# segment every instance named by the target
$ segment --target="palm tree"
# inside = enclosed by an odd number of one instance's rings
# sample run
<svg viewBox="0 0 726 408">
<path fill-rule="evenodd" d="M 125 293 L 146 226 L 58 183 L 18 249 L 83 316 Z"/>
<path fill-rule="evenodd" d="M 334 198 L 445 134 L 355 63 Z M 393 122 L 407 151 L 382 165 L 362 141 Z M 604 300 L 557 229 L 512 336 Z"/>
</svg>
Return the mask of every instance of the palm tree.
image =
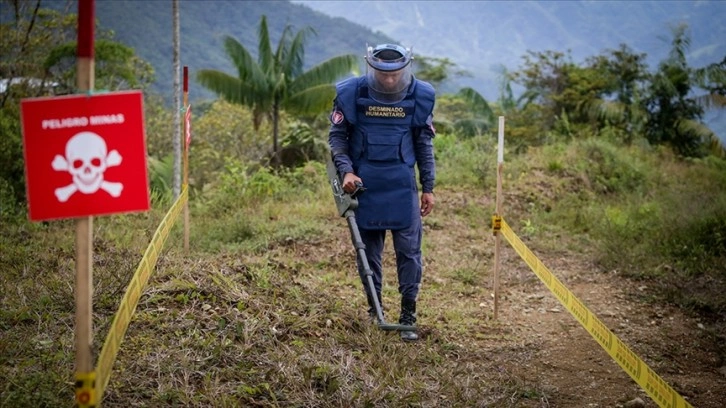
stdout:
<svg viewBox="0 0 726 408">
<path fill-rule="evenodd" d="M 646 54 L 636 53 L 625 44 L 621 44 L 617 50 L 609 50 L 606 54 L 593 57 L 588 59 L 588 69 L 598 73 L 603 80 L 603 84 L 596 97 L 586 102 L 582 107 L 590 119 L 597 121 L 600 129 L 606 126 L 618 129 L 624 141 L 629 143 L 644 134 L 647 125 L 648 113 L 642 102 L 645 87 L 650 78 L 646 62 Z"/>
<path fill-rule="evenodd" d="M 686 60 L 686 52 L 690 45 L 690 38 L 687 33 L 687 26 L 682 24 L 673 28 L 673 38 L 669 57 L 660 63 L 657 71 L 653 77 L 645 103 L 649 113 L 647 137 L 653 143 L 667 143 L 671 145 L 681 154 L 687 156 L 695 156 L 701 154 L 704 147 L 718 144 L 718 138 L 712 130 L 702 123 L 704 109 L 703 104 L 691 96 L 691 91 L 699 84 L 693 69 L 688 66 Z"/>
<path fill-rule="evenodd" d="M 699 88 L 707 92 L 695 98 L 697 104 L 701 106 L 706 112 L 710 111 L 723 110 L 726 106 L 726 56 L 720 63 L 714 63 L 702 68 L 696 69 L 694 73 L 694 80 Z M 713 153 L 722 157 L 726 157 L 726 143 L 717 137 L 710 138 L 710 148 Z"/>
<path fill-rule="evenodd" d="M 225 50 L 238 71 L 236 76 L 210 69 L 199 70 L 196 77 L 201 84 L 229 102 L 250 107 L 253 113 L 255 131 L 264 119 L 270 120 L 273 126 L 273 163 L 277 166 L 280 162 L 280 155 L 278 143 L 280 114 L 280 110 L 299 115 L 314 115 L 330 108 L 335 95 L 334 81 L 350 73 L 356 73 L 358 65 L 357 57 L 351 54 L 334 57 L 304 71 L 304 41 L 308 32 L 315 32 L 309 27 L 298 32 L 293 36 L 291 26 L 285 26 L 276 50 L 272 50 L 266 17 L 262 15 L 258 35 L 258 57 L 256 62 L 252 57 L 250 52 L 234 38 L 227 36 L 224 41 Z"/>
<path fill-rule="evenodd" d="M 460 89 L 456 96 L 462 99 L 470 108 L 473 118 L 469 119 L 459 119 L 454 122 L 454 128 L 465 134 L 474 135 L 482 133 L 491 128 L 494 123 L 494 114 L 487 100 L 479 93 L 471 87 L 465 87 Z"/>
</svg>

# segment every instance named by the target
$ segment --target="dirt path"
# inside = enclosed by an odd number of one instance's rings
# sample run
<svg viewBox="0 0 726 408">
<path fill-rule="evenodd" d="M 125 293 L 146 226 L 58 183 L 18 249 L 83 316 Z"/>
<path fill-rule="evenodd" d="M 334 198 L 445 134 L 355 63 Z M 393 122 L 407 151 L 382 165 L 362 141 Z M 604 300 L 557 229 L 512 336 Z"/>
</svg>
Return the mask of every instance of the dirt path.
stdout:
<svg viewBox="0 0 726 408">
<path fill-rule="evenodd" d="M 495 358 L 498 364 L 525 378 L 530 378 L 548 393 L 557 395 L 557 405 L 541 399 L 539 406 L 596 407 L 657 407 L 656 403 L 600 346 L 533 273 L 512 249 L 508 247 L 503 258 L 511 276 L 505 276 L 502 282 L 501 320 L 513 329 L 513 342 L 526 343 L 533 352 L 498 353 Z M 723 407 L 726 402 L 726 372 L 713 339 L 698 321 L 669 306 L 656 307 L 638 300 L 647 295 L 649 288 L 645 284 L 637 285 L 616 274 L 604 274 L 575 254 L 553 257 L 537 254 L 540 259 L 599 319 L 652 369 L 682 396 L 696 407 Z"/>
<path fill-rule="evenodd" d="M 511 373 L 527 382 L 521 389 L 531 389 L 536 398 L 528 397 L 526 401 L 535 401 L 532 407 L 658 407 L 653 400 L 610 356 L 591 336 L 538 278 L 506 241 L 502 238 L 502 261 L 501 292 L 498 321 L 481 323 L 483 332 L 470 337 L 475 342 L 470 347 L 486 350 L 488 356 L 487 369 Z M 651 290 L 646 283 L 632 281 L 615 272 L 605 273 L 593 264 L 593 256 L 580 250 L 566 249 L 568 245 L 557 245 L 558 250 L 539 249 L 535 238 L 525 243 L 554 275 L 601 321 L 643 361 L 694 407 L 719 408 L 726 406 L 726 363 L 723 359 L 723 347 L 705 325 L 674 307 L 650 302 Z M 425 256 L 427 267 L 424 277 L 424 286 L 447 285 L 453 267 L 444 263 L 456 263 L 466 258 L 478 257 L 481 263 L 470 267 L 490 274 L 493 269 L 493 239 L 485 237 L 460 217 L 443 216 L 438 214 L 461 214 L 472 208 L 472 199 L 479 207 L 494 208 L 491 197 L 468 198 L 464 194 L 446 191 L 437 204 L 437 218 L 428 221 L 424 240 L 432 250 Z M 491 276 L 475 283 L 484 290 L 459 295 L 479 303 L 480 316 L 490 316 L 493 309 Z M 432 296 L 424 288 L 422 294 L 426 296 L 452 297 L 452 293 L 443 290 Z M 513 216 L 509 222 L 516 235 L 520 217 Z M 527 208 L 511 208 L 512 213 L 527 214 Z M 513 206 L 526 200 L 511 197 L 507 199 Z M 442 310 L 432 310 L 429 317 L 441 318 Z M 466 309 L 466 302 L 458 302 L 452 307 Z M 523 399 L 514 399 L 514 406 L 521 406 Z"/>
</svg>

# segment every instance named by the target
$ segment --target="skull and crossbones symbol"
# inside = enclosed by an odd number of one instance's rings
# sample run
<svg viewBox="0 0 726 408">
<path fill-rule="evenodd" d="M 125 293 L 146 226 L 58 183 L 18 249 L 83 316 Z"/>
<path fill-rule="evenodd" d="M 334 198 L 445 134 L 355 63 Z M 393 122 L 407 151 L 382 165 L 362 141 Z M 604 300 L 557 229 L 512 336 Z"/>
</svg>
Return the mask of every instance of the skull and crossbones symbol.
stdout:
<svg viewBox="0 0 726 408">
<path fill-rule="evenodd" d="M 86 194 L 92 194 L 101 189 L 105 191 L 114 197 L 119 197 L 123 188 L 123 183 L 104 181 L 104 173 L 107 168 L 121 164 L 122 158 L 115 149 L 108 153 L 105 139 L 92 132 L 84 131 L 73 136 L 67 143 L 65 149 L 65 157 L 57 154 L 52 162 L 52 168 L 57 171 L 66 171 L 72 175 L 73 184 L 55 189 L 55 194 L 60 202 L 65 202 L 77 191 Z"/>
</svg>

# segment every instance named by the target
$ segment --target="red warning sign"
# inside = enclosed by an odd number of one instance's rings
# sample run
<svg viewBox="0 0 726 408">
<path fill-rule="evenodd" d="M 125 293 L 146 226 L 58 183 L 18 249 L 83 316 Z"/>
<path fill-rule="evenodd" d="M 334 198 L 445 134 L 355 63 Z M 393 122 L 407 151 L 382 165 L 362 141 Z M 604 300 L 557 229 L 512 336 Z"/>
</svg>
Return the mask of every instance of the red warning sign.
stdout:
<svg viewBox="0 0 726 408">
<path fill-rule="evenodd" d="M 150 206 L 143 111 L 143 95 L 138 90 L 94 95 L 80 95 L 26 99 L 21 102 L 26 183 L 30 219 L 34 221 L 101 215 L 148 210 Z"/>
</svg>

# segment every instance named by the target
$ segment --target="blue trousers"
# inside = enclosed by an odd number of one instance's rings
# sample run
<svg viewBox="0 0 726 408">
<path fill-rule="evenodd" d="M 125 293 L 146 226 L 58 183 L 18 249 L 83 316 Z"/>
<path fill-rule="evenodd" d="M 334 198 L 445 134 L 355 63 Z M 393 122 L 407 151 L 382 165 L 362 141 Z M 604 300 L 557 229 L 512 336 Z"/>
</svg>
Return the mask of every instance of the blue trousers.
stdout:
<svg viewBox="0 0 726 408">
<path fill-rule="evenodd" d="M 403 299 L 416 300 L 422 279 L 422 256 L 421 252 L 422 234 L 422 225 L 420 217 L 416 217 L 411 226 L 405 229 L 391 230 L 396 260 L 399 288 L 399 292 Z M 387 230 L 372 230 L 360 229 L 361 240 L 365 246 L 366 257 L 372 272 L 372 277 L 376 292 L 380 294 L 382 287 L 382 259 L 385 240 Z M 367 286 L 367 281 L 362 265 L 358 261 L 358 271 L 365 289 Z"/>
</svg>

